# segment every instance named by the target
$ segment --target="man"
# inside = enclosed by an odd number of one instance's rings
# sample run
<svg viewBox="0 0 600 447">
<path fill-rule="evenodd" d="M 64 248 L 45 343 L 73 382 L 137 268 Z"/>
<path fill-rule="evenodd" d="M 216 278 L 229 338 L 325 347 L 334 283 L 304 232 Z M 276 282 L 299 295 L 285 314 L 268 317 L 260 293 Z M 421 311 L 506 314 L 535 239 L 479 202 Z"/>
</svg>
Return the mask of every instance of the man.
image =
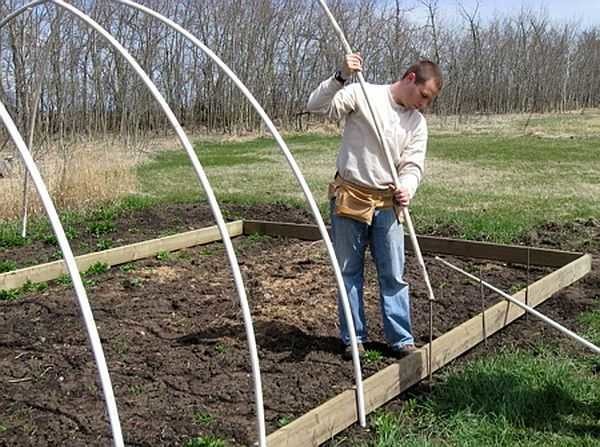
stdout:
<svg viewBox="0 0 600 447">
<path fill-rule="evenodd" d="M 399 218 L 399 208 L 407 207 L 415 193 L 423 175 L 427 140 L 427 124 L 420 110 L 428 106 L 441 90 L 443 82 L 441 71 L 435 63 L 424 60 L 416 63 L 408 69 L 401 79 L 389 85 L 367 85 L 366 89 L 398 173 L 399 187 L 395 188 L 389 166 L 373 125 L 371 114 L 359 84 L 346 84 L 352 75 L 363 67 L 360 53 L 345 55 L 340 71 L 321 83 L 311 95 L 307 107 L 308 111 L 321 113 L 337 120 L 345 119 L 342 142 L 336 164 L 337 171 L 334 182 L 330 186 L 332 239 L 350 302 L 360 352 L 364 352 L 363 344 L 367 339 L 367 329 L 364 312 L 363 297 L 364 254 L 368 243 L 376 265 L 380 290 L 380 300 L 385 338 L 395 355 L 402 356 L 416 350 L 411 327 L 408 285 L 403 279 L 404 267 L 404 233 Z M 338 296 L 338 310 L 342 343 L 345 345 L 344 358 L 351 358 L 350 339 L 342 307 Z"/>
</svg>

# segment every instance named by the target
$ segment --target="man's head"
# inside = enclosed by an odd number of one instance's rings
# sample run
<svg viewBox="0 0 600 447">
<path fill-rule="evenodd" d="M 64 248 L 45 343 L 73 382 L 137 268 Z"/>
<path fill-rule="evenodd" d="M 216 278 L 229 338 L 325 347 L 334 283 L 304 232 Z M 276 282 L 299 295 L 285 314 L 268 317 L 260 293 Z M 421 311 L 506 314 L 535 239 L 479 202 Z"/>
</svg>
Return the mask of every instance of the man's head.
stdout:
<svg viewBox="0 0 600 447">
<path fill-rule="evenodd" d="M 400 80 L 394 84 L 395 89 L 394 98 L 397 102 L 408 108 L 425 109 L 440 92 L 443 86 L 443 78 L 442 73 L 438 65 L 428 60 L 420 60 L 408 68 Z"/>
</svg>

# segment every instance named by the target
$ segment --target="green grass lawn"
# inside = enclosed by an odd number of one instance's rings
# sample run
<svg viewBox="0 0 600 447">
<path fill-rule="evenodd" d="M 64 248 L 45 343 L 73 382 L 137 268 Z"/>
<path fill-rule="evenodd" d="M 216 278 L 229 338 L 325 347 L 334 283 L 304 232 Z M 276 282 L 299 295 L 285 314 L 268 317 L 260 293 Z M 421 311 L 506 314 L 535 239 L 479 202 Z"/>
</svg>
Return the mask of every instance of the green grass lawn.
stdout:
<svg viewBox="0 0 600 447">
<path fill-rule="evenodd" d="M 417 231 L 426 232 L 438 226 L 450 226 L 463 238 L 507 242 L 512 241 L 531 228 L 547 221 L 561 222 L 600 215 L 600 172 L 600 138 L 566 138 L 485 134 L 433 134 L 430 139 L 426 177 L 411 207 Z M 268 137 L 234 143 L 196 142 L 195 149 L 219 200 L 249 203 L 283 201 L 301 206 L 305 203 L 301 190 L 274 141 Z M 140 167 L 138 171 L 143 193 L 158 200 L 177 202 L 198 200 L 203 194 L 184 151 L 168 151 L 160 154 L 152 161 Z M 291 136 L 285 139 L 321 208 L 325 209 L 327 184 L 334 172 L 335 160 L 340 137 L 309 134 Z"/>
<path fill-rule="evenodd" d="M 409 399 L 400 411 L 380 410 L 370 416 L 370 424 L 375 432 L 372 441 L 354 444 L 340 436 L 338 442 L 362 447 L 489 446 L 540 446 L 573 447 L 600 446 L 600 383 L 594 370 L 597 366 L 597 360 L 591 356 L 572 356 L 553 348 L 539 346 L 535 355 L 530 351 L 506 351 L 471 362 L 463 366 L 444 369 L 430 395 Z M 587 325 L 586 337 L 595 344 L 600 343 L 600 312 L 596 311 L 581 316 L 581 321 Z"/>
</svg>

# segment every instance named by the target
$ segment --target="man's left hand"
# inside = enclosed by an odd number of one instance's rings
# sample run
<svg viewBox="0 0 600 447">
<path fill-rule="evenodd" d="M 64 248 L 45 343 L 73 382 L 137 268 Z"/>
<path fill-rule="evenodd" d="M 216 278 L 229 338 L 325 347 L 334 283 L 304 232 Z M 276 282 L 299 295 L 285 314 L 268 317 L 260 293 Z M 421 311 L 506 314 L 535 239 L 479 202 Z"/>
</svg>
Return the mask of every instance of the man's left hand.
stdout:
<svg viewBox="0 0 600 447">
<path fill-rule="evenodd" d="M 407 188 L 399 187 L 393 190 L 393 197 L 394 203 L 402 208 L 408 207 L 410 202 L 410 196 Z"/>
</svg>

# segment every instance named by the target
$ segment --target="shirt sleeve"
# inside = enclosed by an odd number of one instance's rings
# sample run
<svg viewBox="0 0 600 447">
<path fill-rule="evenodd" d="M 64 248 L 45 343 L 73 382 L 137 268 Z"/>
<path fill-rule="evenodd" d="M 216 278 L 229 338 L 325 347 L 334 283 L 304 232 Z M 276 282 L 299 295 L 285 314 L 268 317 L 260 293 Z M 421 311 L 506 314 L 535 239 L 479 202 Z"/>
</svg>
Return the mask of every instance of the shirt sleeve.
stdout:
<svg viewBox="0 0 600 447">
<path fill-rule="evenodd" d="M 398 179 L 401 186 L 407 189 L 411 198 L 414 196 L 423 176 L 428 136 L 428 132 L 426 123 L 424 117 L 421 116 L 420 122 L 415 130 L 409 143 L 403 152 L 399 165 L 397 166 L 398 174 Z"/>
<path fill-rule="evenodd" d="M 354 111 L 357 105 L 356 100 L 356 84 L 351 84 L 344 87 L 333 77 L 331 77 L 321 83 L 311 94 L 307 104 L 307 111 L 327 115 L 329 119 L 340 121 L 346 115 Z"/>
</svg>

